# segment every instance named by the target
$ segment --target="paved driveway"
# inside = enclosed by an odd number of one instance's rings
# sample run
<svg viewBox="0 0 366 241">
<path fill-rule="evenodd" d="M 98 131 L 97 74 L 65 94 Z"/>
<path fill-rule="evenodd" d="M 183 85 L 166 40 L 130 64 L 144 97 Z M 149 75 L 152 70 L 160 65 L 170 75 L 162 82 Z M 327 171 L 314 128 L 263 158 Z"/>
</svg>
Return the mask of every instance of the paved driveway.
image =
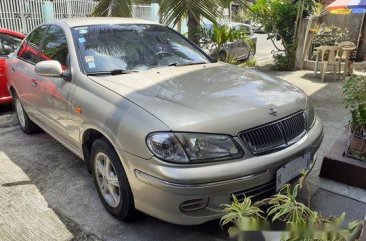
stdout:
<svg viewBox="0 0 366 241">
<path fill-rule="evenodd" d="M 17 187 L 31 188 L 26 195 L 21 196 L 13 195 L 14 200 L 21 198 L 23 203 L 31 206 L 33 210 L 46 209 L 48 203 L 50 209 L 44 211 L 53 213 L 50 217 L 43 213 L 43 221 L 47 220 L 52 224 L 51 216 L 58 221 L 53 225 L 55 229 L 60 228 L 55 239 L 62 240 L 68 237 L 68 232 L 77 235 L 78 239 L 93 240 L 97 239 L 108 240 L 126 240 L 131 241 L 148 240 L 155 241 L 172 240 L 183 241 L 200 240 L 217 241 L 227 239 L 227 233 L 221 229 L 218 220 L 202 225 L 190 227 L 180 226 L 167 223 L 142 214 L 137 220 L 131 223 L 125 223 L 118 220 L 107 213 L 99 200 L 91 175 L 86 170 L 82 161 L 47 134 L 43 132 L 29 136 L 22 133 L 10 109 L 2 107 L 0 111 L 0 163 L 8 162 L 8 165 L 0 165 L 0 180 L 7 179 L 0 182 L 0 185 L 7 183 L 4 188 L 8 189 Z M 2 228 L 4 233 L 9 232 L 10 226 L 1 226 L 5 219 L 5 213 L 9 204 L 14 202 L 10 200 L 0 200 L 0 236 Z M 37 233 L 37 222 L 34 224 L 31 213 L 24 216 L 30 222 L 24 222 L 21 230 L 35 229 Z M 28 200 L 44 199 L 41 206 L 39 202 L 28 203 Z M 39 223 L 38 230 L 42 230 L 45 226 L 44 222 Z M 23 240 L 36 240 L 33 236 L 29 236 Z M 57 225 L 61 221 L 66 225 L 67 229 L 62 225 Z M 9 174 L 1 179 L 1 173 Z M 5 177 L 11 177 L 16 180 L 23 180 L 20 182 Z M 53 230 L 45 231 L 52 234 Z M 58 215 L 59 221 L 54 213 Z"/>
<path fill-rule="evenodd" d="M 23 134 L 16 124 L 13 113 L 8 109 L 0 108 L 0 195 L 7 194 L 8 200 L 0 199 L 0 238 L 12 228 L 19 231 L 25 230 L 30 235 L 19 238 L 23 240 L 35 240 L 36 234 L 51 235 L 56 239 L 61 240 L 68 239 L 74 236 L 76 240 L 127 240 L 131 241 L 148 240 L 170 240 L 183 241 L 199 240 L 216 241 L 228 239 L 227 233 L 220 228 L 218 220 L 201 225 L 189 227 L 173 225 L 142 214 L 140 218 L 131 223 L 125 223 L 115 219 L 105 211 L 99 199 L 90 175 L 86 170 L 83 162 L 44 132 L 29 136 Z M 342 105 L 341 83 L 335 83 L 331 82 L 321 83 L 311 79 L 311 71 L 306 72 L 278 72 L 274 74 L 288 80 L 303 88 L 313 99 L 317 111 L 325 122 L 325 141 L 321 149 L 321 156 L 335 141 L 337 136 L 343 131 L 343 127 L 347 122 L 347 114 Z M 8 209 L 19 210 L 13 214 L 22 217 L 22 226 L 10 225 L 6 226 L 10 217 Z M 323 185 L 335 186 L 317 178 L 320 166 L 320 161 L 311 174 L 311 184 L 326 183 Z M 366 197 L 365 192 L 355 189 L 347 188 L 347 192 L 353 195 Z M 338 208 L 337 212 L 346 211 L 346 204 L 344 208 Z M 49 228 L 45 230 L 46 224 L 45 219 L 49 222 Z M 259 237 L 252 240 L 260 241 Z M 322 209 L 330 208 L 325 205 Z M 34 216 L 40 217 L 34 220 Z M 322 203 L 318 198 L 317 202 Z"/>
</svg>

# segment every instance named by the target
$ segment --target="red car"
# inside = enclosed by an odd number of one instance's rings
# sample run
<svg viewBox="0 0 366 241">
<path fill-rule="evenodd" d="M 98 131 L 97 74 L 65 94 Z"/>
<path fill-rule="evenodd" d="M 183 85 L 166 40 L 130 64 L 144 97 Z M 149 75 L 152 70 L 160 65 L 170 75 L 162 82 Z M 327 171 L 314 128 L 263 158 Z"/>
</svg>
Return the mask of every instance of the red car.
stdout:
<svg viewBox="0 0 366 241">
<path fill-rule="evenodd" d="M 3 104 L 11 103 L 12 102 L 12 98 L 7 88 L 7 79 L 6 72 L 7 65 L 6 60 L 8 55 L 12 52 L 18 47 L 22 40 L 25 36 L 24 34 L 13 31 L 6 29 L 0 28 L 0 105 Z"/>
</svg>

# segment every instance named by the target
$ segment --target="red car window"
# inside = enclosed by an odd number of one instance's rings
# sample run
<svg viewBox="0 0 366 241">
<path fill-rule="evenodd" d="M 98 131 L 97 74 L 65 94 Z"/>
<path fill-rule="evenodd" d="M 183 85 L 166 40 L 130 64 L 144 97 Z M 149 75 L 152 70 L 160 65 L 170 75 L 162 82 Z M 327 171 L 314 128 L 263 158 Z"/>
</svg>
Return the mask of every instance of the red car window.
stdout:
<svg viewBox="0 0 366 241">
<path fill-rule="evenodd" d="M 19 38 L 15 37 L 5 34 L 0 33 L 0 56 L 6 56 L 13 52 L 18 47 L 22 40 Z"/>
</svg>

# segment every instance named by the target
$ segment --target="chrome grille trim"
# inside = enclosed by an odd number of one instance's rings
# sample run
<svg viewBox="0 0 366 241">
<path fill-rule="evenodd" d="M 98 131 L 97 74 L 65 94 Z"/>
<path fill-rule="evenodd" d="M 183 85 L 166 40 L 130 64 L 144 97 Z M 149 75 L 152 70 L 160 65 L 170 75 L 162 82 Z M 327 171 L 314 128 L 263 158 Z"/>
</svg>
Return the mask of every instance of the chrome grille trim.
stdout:
<svg viewBox="0 0 366 241">
<path fill-rule="evenodd" d="M 285 148 L 295 143 L 305 135 L 306 131 L 306 119 L 303 110 L 280 120 L 273 122 L 239 133 L 239 137 L 254 155 L 264 154 L 272 152 L 281 149 Z"/>
</svg>

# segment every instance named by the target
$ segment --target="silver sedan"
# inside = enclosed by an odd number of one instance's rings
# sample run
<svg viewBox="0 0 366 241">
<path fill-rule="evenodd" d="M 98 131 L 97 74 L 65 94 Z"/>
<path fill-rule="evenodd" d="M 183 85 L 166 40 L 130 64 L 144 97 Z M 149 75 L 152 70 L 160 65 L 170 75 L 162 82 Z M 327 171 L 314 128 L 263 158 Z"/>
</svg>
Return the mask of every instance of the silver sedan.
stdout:
<svg viewBox="0 0 366 241">
<path fill-rule="evenodd" d="M 91 172 L 102 203 L 111 214 L 123 220 L 132 219 L 136 209 L 171 223 L 190 225 L 202 223 L 220 217 L 222 213 L 222 204 L 230 202 L 234 195 L 240 200 L 245 196 L 261 199 L 278 190 L 286 183 L 298 178 L 301 170 L 312 169 L 316 160 L 316 153 L 323 138 L 323 124 L 315 114 L 309 99 L 301 90 L 283 80 L 255 71 L 215 61 L 186 39 L 167 27 L 143 20 L 112 18 L 85 18 L 60 20 L 40 25 L 26 37 L 18 49 L 8 60 L 8 87 L 14 98 L 16 111 L 22 130 L 27 134 L 34 133 L 41 128 L 82 159 Z"/>
</svg>

